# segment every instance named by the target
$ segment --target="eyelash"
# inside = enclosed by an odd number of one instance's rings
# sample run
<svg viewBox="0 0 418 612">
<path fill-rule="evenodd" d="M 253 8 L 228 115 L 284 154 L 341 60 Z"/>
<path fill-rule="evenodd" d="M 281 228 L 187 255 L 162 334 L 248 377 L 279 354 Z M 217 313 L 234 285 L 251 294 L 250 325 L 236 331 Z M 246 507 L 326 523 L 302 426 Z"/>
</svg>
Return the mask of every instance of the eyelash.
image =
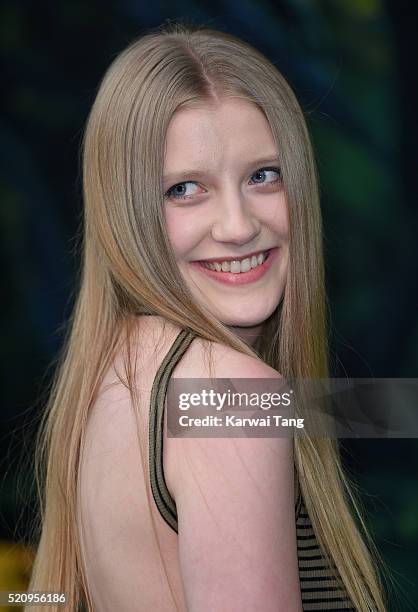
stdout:
<svg viewBox="0 0 418 612">
<path fill-rule="evenodd" d="M 193 196 L 178 195 L 173 195 L 172 192 L 176 187 L 190 183 L 196 184 L 196 181 L 184 181 L 174 185 L 168 189 L 164 196 L 164 197 L 168 199 L 181 200 L 186 200 L 192 198 Z M 260 172 L 267 171 L 272 171 L 276 172 L 279 176 L 277 179 L 268 183 L 254 183 L 261 185 L 268 184 L 268 185 L 272 184 L 276 184 L 282 180 L 281 172 L 280 168 L 276 167 L 264 167 L 255 171 L 251 176 L 251 177 Z"/>
</svg>

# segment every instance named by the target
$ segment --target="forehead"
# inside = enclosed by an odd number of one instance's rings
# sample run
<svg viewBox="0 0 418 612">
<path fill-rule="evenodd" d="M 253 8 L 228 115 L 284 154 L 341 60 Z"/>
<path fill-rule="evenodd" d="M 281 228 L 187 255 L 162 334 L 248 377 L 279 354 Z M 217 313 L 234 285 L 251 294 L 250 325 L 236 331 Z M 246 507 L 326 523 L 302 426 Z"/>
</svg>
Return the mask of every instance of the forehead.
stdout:
<svg viewBox="0 0 418 612">
<path fill-rule="evenodd" d="M 173 115 L 167 131 L 165 153 L 165 170 L 170 172 L 181 170 L 182 166 L 198 166 L 219 165 L 237 160 L 241 162 L 262 156 L 273 156 L 278 153 L 269 124 L 263 113 L 254 103 L 238 98 L 224 98 L 220 103 L 203 105 L 197 107 L 181 108 Z"/>
</svg>

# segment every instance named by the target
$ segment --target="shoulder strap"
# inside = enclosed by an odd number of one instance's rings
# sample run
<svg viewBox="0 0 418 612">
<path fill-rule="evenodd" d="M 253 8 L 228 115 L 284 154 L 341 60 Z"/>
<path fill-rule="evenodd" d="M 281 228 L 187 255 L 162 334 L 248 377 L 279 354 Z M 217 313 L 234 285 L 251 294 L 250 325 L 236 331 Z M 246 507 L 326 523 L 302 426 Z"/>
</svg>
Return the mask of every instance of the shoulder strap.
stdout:
<svg viewBox="0 0 418 612">
<path fill-rule="evenodd" d="M 151 391 L 149 421 L 149 466 L 151 487 L 154 499 L 160 514 L 170 527 L 178 534 L 178 525 L 176 505 L 169 491 L 164 477 L 163 460 L 163 432 L 165 401 L 168 384 L 173 370 L 191 343 L 195 336 L 193 332 L 183 329 L 177 336 L 161 364 L 155 377 Z M 302 504 L 302 499 L 296 468 L 294 475 L 295 489 L 295 514 L 298 519 Z"/>
<path fill-rule="evenodd" d="M 162 362 L 158 370 L 153 383 L 150 400 L 149 429 L 149 464 L 151 488 L 155 502 L 160 513 L 164 520 L 178 533 L 176 505 L 167 488 L 163 468 L 163 431 L 165 400 L 168 384 L 172 371 L 191 343 L 195 336 L 193 332 L 183 329 L 177 336 L 171 347 Z"/>
</svg>

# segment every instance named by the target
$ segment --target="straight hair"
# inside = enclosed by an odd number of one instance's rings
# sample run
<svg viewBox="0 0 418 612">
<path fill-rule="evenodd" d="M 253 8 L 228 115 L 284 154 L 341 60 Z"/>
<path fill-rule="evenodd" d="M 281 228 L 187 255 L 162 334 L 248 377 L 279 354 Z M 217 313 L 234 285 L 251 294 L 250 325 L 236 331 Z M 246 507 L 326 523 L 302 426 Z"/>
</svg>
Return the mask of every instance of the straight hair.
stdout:
<svg viewBox="0 0 418 612">
<path fill-rule="evenodd" d="M 81 249 L 82 262 L 75 302 L 38 435 L 36 454 L 36 478 L 40 510 L 33 534 L 38 543 L 29 589 L 67 592 L 75 610 L 80 606 L 93 611 L 81 550 L 81 535 L 76 513 L 78 478 L 88 417 L 103 378 L 121 345 L 126 346 L 125 381 L 132 398 L 132 409 L 136 411 L 135 365 L 130 349 L 137 315 L 149 311 L 211 343 L 218 342 L 263 361 L 286 377 L 325 378 L 329 376 L 326 309 L 321 217 L 316 170 L 310 139 L 302 111 L 291 88 L 275 66 L 250 45 L 233 36 L 217 31 L 174 22 L 142 35 L 116 57 L 104 75 L 89 116 L 83 140 L 83 187 L 84 213 Z M 253 103 L 264 113 L 276 142 L 289 213 L 290 247 L 287 281 L 279 307 L 265 322 L 255 348 L 247 345 L 205 307 L 197 304 L 179 271 L 165 228 L 162 180 L 166 131 L 173 114 L 180 108 L 219 103 L 225 97 L 237 97 Z M 321 548 L 335 567 L 357 611 L 386 610 L 383 586 L 378 567 L 384 564 L 366 527 L 355 486 L 343 469 L 338 444 L 333 438 L 294 437 L 294 460 L 303 498 Z M 142 468 L 147 475 L 146 451 L 141 447 Z"/>
</svg>

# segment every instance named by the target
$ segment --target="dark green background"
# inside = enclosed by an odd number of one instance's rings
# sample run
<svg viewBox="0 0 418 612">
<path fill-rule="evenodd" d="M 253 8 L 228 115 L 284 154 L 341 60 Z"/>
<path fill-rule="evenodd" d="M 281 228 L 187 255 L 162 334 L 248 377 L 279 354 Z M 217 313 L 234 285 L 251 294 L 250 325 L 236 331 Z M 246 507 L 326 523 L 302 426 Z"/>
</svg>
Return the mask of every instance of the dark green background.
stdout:
<svg viewBox="0 0 418 612">
<path fill-rule="evenodd" d="M 83 128 L 100 79 L 115 55 L 146 28 L 153 27 L 167 19 L 180 17 L 242 36 L 272 59 L 292 85 L 306 114 L 316 150 L 321 183 L 328 292 L 331 317 L 332 361 L 335 375 L 390 377 L 416 377 L 418 368 L 416 167 L 417 163 L 417 32 L 413 4 L 373 0 L 263 1 L 145 2 L 57 1 L 53 3 L 1 2 L 0 7 L 0 55 L 3 92 L 0 125 L 2 165 L 0 187 L 0 219 L 2 268 L 1 369 L 3 373 L 0 452 L 0 539 L 24 538 L 33 506 L 30 470 L 25 481 L 15 480 L 24 448 L 30 452 L 35 421 L 41 406 L 40 395 L 51 375 L 51 365 L 62 342 L 62 325 L 70 314 L 78 259 L 74 244 L 81 218 L 79 151 Z M 359 483 L 370 530 L 399 587 L 392 597 L 391 610 L 418 610 L 418 532 L 417 439 L 370 440 L 342 440 L 346 467 Z"/>
</svg>

